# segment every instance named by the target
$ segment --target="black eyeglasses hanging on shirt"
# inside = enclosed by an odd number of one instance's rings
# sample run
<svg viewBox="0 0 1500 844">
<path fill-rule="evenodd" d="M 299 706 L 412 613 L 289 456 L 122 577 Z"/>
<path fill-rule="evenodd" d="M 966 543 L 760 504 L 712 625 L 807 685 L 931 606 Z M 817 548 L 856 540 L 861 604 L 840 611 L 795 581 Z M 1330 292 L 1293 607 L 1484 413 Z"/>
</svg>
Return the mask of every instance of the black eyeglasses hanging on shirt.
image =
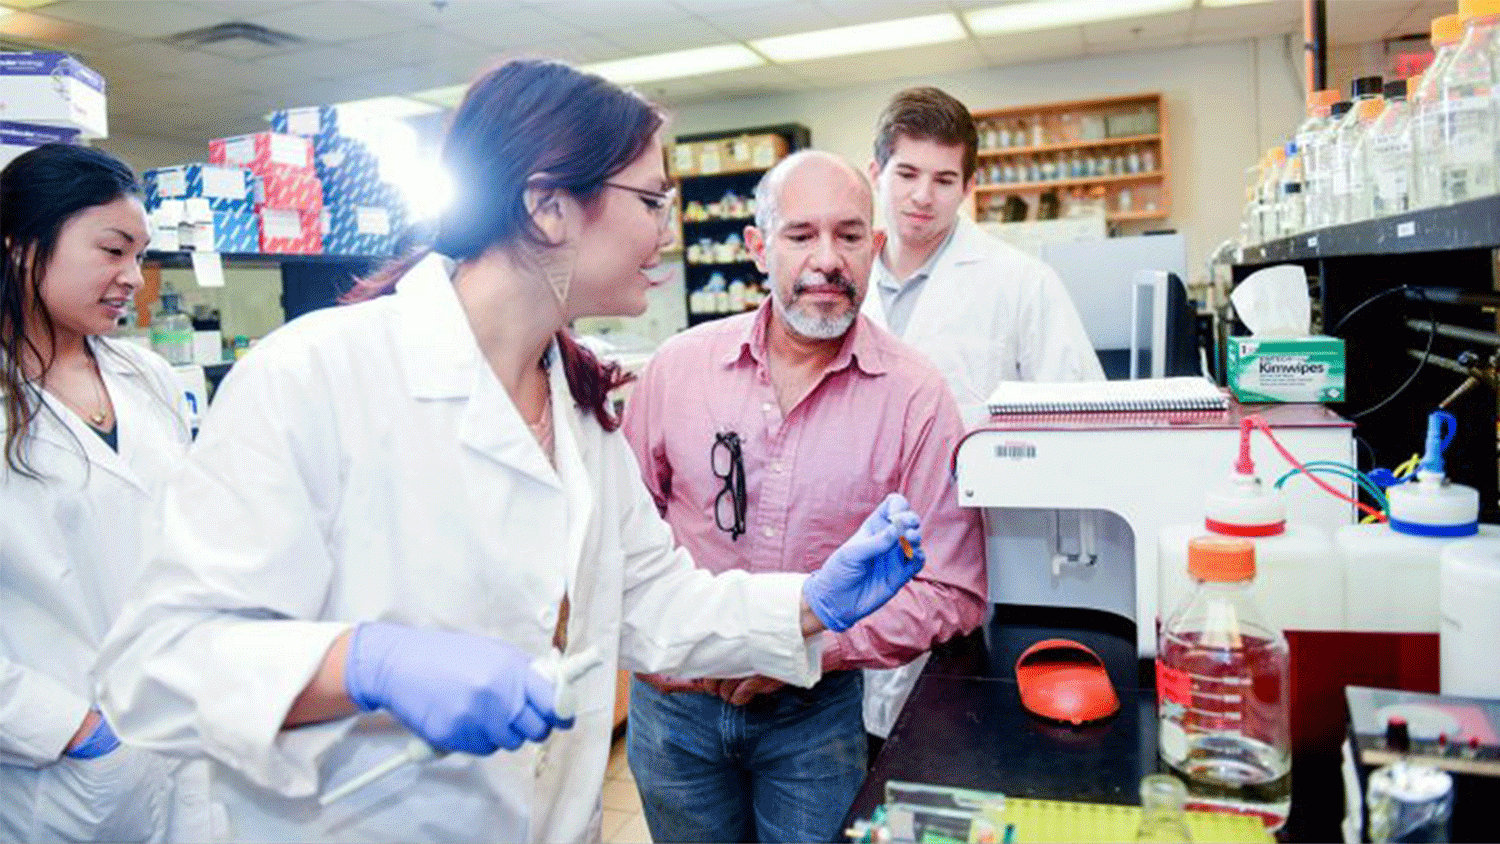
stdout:
<svg viewBox="0 0 1500 844">
<path fill-rule="evenodd" d="M 717 433 L 711 452 L 711 467 L 715 476 L 723 481 L 723 487 L 715 499 L 715 517 L 718 528 L 730 534 L 733 541 L 746 532 L 745 519 L 747 506 L 745 472 L 739 437 L 734 431 Z M 727 500 L 730 506 L 727 519 L 725 504 Z"/>
</svg>

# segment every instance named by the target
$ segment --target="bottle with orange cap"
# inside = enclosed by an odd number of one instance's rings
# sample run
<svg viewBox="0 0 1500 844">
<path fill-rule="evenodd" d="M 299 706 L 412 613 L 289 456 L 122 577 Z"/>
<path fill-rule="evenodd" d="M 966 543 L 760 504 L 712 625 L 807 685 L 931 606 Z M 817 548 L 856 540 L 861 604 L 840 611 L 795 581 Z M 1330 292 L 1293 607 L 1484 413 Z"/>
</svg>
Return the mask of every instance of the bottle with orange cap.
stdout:
<svg viewBox="0 0 1500 844">
<path fill-rule="evenodd" d="M 1330 107 L 1339 100 L 1339 91 L 1331 89 L 1310 92 L 1306 104 L 1306 118 L 1296 131 L 1294 140 L 1300 157 L 1303 176 L 1303 204 L 1308 205 L 1322 195 L 1323 187 L 1318 181 L 1322 174 L 1316 159 L 1317 149 L 1316 140 L 1330 129 L 1333 124 Z M 1307 227 L 1315 225 L 1316 221 L 1304 213 L 1304 222 Z"/>
<path fill-rule="evenodd" d="M 1441 82 L 1463 33 L 1463 28 L 1457 13 L 1434 18 L 1430 26 L 1431 40 L 1435 55 L 1434 59 L 1408 93 L 1408 101 L 1416 128 L 1413 134 L 1415 161 L 1410 199 L 1412 208 L 1423 208 L 1437 205 L 1440 200 L 1438 156 L 1442 149 L 1441 117 L 1443 104 Z"/>
<path fill-rule="evenodd" d="M 1189 542 L 1188 567 L 1196 583 L 1193 593 L 1166 619 L 1159 637 L 1157 663 L 1159 753 L 1164 763 L 1186 786 L 1191 808 L 1256 816 L 1273 832 L 1284 824 L 1290 808 L 1291 785 L 1288 698 L 1289 649 L 1283 633 L 1265 619 L 1255 600 L 1256 548 L 1244 539 L 1203 535 Z"/>
<path fill-rule="evenodd" d="M 1447 205 L 1495 193 L 1495 127 L 1496 111 L 1492 94 L 1496 80 L 1492 43 L 1500 18 L 1500 0 L 1459 0 L 1459 15 L 1464 23 L 1464 34 L 1442 79 L 1442 115 L 1440 119 L 1443 148 L 1440 154 L 1440 202 Z"/>
</svg>

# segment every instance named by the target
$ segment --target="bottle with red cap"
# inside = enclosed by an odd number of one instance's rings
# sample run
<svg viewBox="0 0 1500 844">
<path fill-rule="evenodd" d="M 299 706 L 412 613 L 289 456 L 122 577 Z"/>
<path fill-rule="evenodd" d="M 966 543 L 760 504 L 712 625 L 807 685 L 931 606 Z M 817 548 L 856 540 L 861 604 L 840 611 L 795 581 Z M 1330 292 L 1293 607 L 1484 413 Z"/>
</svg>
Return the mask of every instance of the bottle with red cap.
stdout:
<svg viewBox="0 0 1500 844">
<path fill-rule="evenodd" d="M 1247 540 L 1255 545 L 1258 571 L 1256 579 L 1257 596 L 1268 620 L 1281 630 L 1336 630 L 1344 628 L 1344 568 L 1337 561 L 1331 534 L 1316 525 L 1289 516 L 1282 491 L 1262 482 L 1249 465 L 1238 467 L 1225 482 L 1206 493 L 1203 521 L 1168 526 L 1159 533 L 1158 613 L 1161 618 L 1184 600 L 1193 587 L 1187 564 L 1188 542 L 1203 533 Z"/>
<path fill-rule="evenodd" d="M 1291 780 L 1288 699 L 1289 648 L 1280 630 L 1268 621 L 1255 600 L 1256 548 L 1245 539 L 1204 535 L 1188 543 L 1188 567 L 1196 585 L 1189 597 L 1169 615 L 1158 638 L 1157 683 L 1160 757 L 1187 789 L 1190 808 L 1257 816 L 1270 831 L 1282 827 L 1290 809 Z"/>
</svg>

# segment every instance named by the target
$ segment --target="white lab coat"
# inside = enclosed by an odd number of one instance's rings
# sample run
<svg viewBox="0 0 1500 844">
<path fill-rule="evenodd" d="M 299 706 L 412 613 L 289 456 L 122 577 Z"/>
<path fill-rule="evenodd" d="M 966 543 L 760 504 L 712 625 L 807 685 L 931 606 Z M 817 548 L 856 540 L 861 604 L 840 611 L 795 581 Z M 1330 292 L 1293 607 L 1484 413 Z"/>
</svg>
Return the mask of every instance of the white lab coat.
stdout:
<svg viewBox="0 0 1500 844">
<path fill-rule="evenodd" d="M 175 377 L 164 359 L 131 344 L 90 339 L 118 419 L 118 454 L 110 449 L 71 409 L 46 393 L 23 449 L 43 479 L 27 478 L 0 464 L 0 841 L 138 841 L 189 838 L 206 828 L 193 826 L 190 815 L 203 812 L 206 765 L 188 765 L 126 746 L 91 761 L 60 757 L 94 703 L 96 663 L 103 637 L 118 613 L 157 526 L 157 508 L 161 487 L 180 463 L 189 439 Z M 175 813 L 174 796 L 187 802 Z M 0 438 L 7 423 L 0 413 Z"/>
<path fill-rule="evenodd" d="M 1054 270 L 1044 262 L 984 232 L 974 222 L 960 215 L 952 238 L 921 289 L 901 339 L 925 355 L 938 369 L 954 394 L 966 427 L 972 428 L 988 420 L 987 402 L 991 393 L 1004 381 L 1069 381 L 1102 380 L 1105 376 L 1071 299 Z M 928 657 L 925 653 L 908 664 L 890 669 L 867 669 L 864 673 L 864 719 L 869 732 L 887 737 Z M 863 303 L 863 312 L 882 327 L 888 327 L 882 296 L 872 289 Z"/>
<path fill-rule="evenodd" d="M 988 419 L 986 401 L 1001 381 L 1066 381 L 1103 380 L 1104 374 L 1071 299 L 1055 272 L 1046 263 L 984 232 L 975 223 L 960 215 L 953 238 L 936 263 L 919 296 L 901 339 L 928 357 L 951 386 L 966 426 L 973 427 Z M 865 298 L 863 312 L 885 328 L 887 324 L 881 295 L 873 289 Z"/>
<path fill-rule="evenodd" d="M 617 668 L 687 676 L 768 674 L 805 687 L 818 680 L 821 645 L 799 633 L 801 575 L 709 575 L 678 549 L 641 482 L 634 456 L 619 433 L 606 433 L 573 403 L 559 364 L 551 367 L 557 470 L 550 464 L 480 351 L 439 256 L 429 256 L 403 278 L 394 296 L 310 314 L 273 333 L 227 377 L 181 475 L 167 491 L 164 548 L 106 644 L 102 705 L 124 736 L 149 748 L 211 755 L 218 839 L 278 841 L 572 841 L 597 839 Z M 409 735 L 383 714 L 282 731 L 283 717 L 340 633 L 359 621 L 380 620 L 493 635 L 540 656 L 549 648 L 565 589 L 570 601 L 568 652 L 594 646 L 605 663 L 579 680 L 577 725 L 545 743 L 481 758 L 460 754 L 405 769 L 320 812 L 313 797 L 398 752 Z"/>
</svg>

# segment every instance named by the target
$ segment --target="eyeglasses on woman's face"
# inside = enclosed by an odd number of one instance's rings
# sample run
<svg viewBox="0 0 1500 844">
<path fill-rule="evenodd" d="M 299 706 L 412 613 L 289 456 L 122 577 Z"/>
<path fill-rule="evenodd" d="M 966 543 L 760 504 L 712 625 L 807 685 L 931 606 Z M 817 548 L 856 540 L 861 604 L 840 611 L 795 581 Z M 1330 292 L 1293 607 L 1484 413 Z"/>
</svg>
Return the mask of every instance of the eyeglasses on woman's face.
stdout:
<svg viewBox="0 0 1500 844">
<path fill-rule="evenodd" d="M 675 204 L 678 191 L 677 187 L 673 186 L 664 191 L 655 191 L 614 182 L 606 181 L 603 185 L 636 194 L 646 206 L 655 216 L 659 227 L 664 229 L 668 225 L 671 209 Z"/>
</svg>

